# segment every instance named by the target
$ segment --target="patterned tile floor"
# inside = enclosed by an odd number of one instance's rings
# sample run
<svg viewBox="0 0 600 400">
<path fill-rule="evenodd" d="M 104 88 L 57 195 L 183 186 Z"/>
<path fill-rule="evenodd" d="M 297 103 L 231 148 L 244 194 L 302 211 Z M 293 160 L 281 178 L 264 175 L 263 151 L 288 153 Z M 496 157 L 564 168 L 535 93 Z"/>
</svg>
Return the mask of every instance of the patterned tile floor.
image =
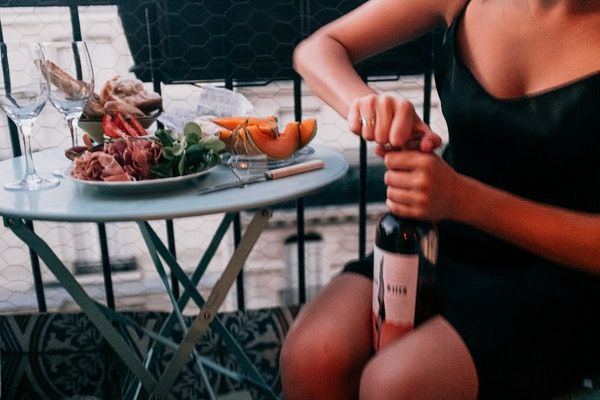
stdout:
<svg viewBox="0 0 600 400">
<path fill-rule="evenodd" d="M 21 400 L 84 400 L 119 400 L 131 381 L 131 377 L 121 360 L 103 342 L 98 332 L 86 317 L 81 314 L 66 314 L 62 313 L 13 316 L 0 316 L 0 332 L 1 380 L 0 399 Z M 279 349 L 284 336 L 297 310 L 277 308 L 225 314 L 220 315 L 220 319 L 242 346 L 251 360 L 277 394 L 280 389 L 278 362 Z M 186 369 L 180 374 L 172 391 L 173 398 L 180 400 L 209 398 L 207 390 L 194 363 L 189 363 Z M 220 400 L 236 400 L 259 399 L 263 396 L 238 382 L 234 382 L 206 367 L 208 381 Z M 197 353 L 233 370 L 239 370 L 238 363 L 219 336 L 209 329 L 196 347 Z M 164 320 L 167 314 L 147 312 L 127 314 L 145 328 L 156 329 Z M 146 354 L 150 341 L 140 333 L 128 328 L 124 334 L 138 354 Z M 151 371 L 157 376 L 173 353 L 165 350 L 163 362 Z M 181 340 L 181 332 L 173 332 L 173 341 Z"/>
<path fill-rule="evenodd" d="M 0 385 L 0 400 L 119 400 L 131 381 L 131 377 L 119 358 L 106 347 L 98 332 L 86 317 L 81 314 L 62 313 L 8 316 L 0 316 Z M 280 389 L 278 359 L 280 345 L 297 310 L 276 308 L 235 313 L 221 314 L 221 320 L 238 340 L 277 394 Z M 205 387 L 194 365 L 190 363 L 180 375 L 172 391 L 173 398 L 180 400 L 209 398 Z M 263 398 L 255 391 L 250 391 L 243 385 L 229 380 L 211 370 L 207 370 L 208 379 L 218 395 L 218 400 L 246 400 Z M 214 332 L 209 329 L 196 348 L 199 353 L 235 370 L 238 363 Z M 600 400 L 600 379 L 586 381 L 580 390 L 558 397 L 552 400 Z M 141 325 L 147 328 L 154 328 L 164 321 L 165 314 L 156 312 L 129 313 Z M 141 354 L 146 354 L 149 342 L 143 335 L 129 330 L 127 335 L 133 347 Z M 180 340 L 181 333 L 176 331 L 173 335 L 174 340 Z M 166 361 L 171 356 L 165 352 Z"/>
<path fill-rule="evenodd" d="M 87 353 L 75 356 L 69 355 L 56 355 L 38 357 L 34 360 L 27 356 L 3 356 L 1 366 L 3 374 L 0 399 L 23 400 L 112 400 L 121 399 L 129 381 L 129 375 L 122 376 L 125 367 L 118 358 L 102 353 Z M 177 389 L 177 400 L 195 400 L 209 398 L 200 389 L 197 383 L 198 376 L 189 367 L 179 378 L 180 383 Z M 217 400 L 251 400 L 255 397 L 247 390 L 241 389 L 219 394 Z M 18 379 L 14 379 L 14 375 L 3 372 L 16 369 L 22 372 Z M 39 377 L 41 364 L 46 366 L 43 379 Z"/>
</svg>

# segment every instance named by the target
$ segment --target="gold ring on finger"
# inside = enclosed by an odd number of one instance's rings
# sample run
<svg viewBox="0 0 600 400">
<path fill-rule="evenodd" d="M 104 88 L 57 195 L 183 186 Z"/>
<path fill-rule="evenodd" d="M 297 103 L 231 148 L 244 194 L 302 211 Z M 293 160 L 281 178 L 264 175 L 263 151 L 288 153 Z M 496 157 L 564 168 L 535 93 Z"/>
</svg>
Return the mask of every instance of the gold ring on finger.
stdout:
<svg viewBox="0 0 600 400">
<path fill-rule="evenodd" d="M 366 118 L 362 117 L 361 120 L 361 125 L 364 127 L 374 127 L 375 125 L 375 119 L 373 118 Z"/>
</svg>

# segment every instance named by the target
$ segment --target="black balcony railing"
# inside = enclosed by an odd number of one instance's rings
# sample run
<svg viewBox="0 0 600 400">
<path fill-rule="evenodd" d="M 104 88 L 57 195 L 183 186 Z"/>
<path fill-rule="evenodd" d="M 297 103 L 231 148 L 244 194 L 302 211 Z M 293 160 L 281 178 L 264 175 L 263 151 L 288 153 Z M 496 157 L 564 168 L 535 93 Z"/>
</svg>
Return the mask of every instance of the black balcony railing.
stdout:
<svg viewBox="0 0 600 400">
<path fill-rule="evenodd" d="M 363 3 L 359 0 L 300 0 L 287 0 L 274 2 L 253 0 L 247 1 L 225 2 L 216 0 L 196 2 L 177 0 L 162 2 L 147 0 L 139 2 L 123 2 L 119 7 L 119 11 L 136 66 L 134 70 L 140 79 L 148 81 L 154 78 L 166 83 L 231 79 L 238 85 L 295 79 L 291 56 L 294 48 L 301 40 L 320 27 Z M 365 76 L 380 77 L 422 73 L 428 57 L 429 37 L 424 37 L 406 45 L 398 47 L 364 62 L 358 67 Z M 152 29 L 149 38 L 147 28 L 149 22 Z"/>
<path fill-rule="evenodd" d="M 237 0 L 233 1 L 213 0 L 143 0 L 137 1 L 115 0 L 1 0 L 0 5 L 0 43 L 4 42 L 2 28 L 4 7 L 67 7 L 70 11 L 72 35 L 74 40 L 80 40 L 79 6 L 117 6 L 134 62 L 132 70 L 143 81 L 152 82 L 156 91 L 160 93 L 161 85 L 186 82 L 219 81 L 227 88 L 262 85 L 279 80 L 293 80 L 295 119 L 302 119 L 301 89 L 303 83 L 293 70 L 291 54 L 296 44 L 321 26 L 361 4 L 363 0 Z M 318 198 L 300 199 L 294 204 L 282 204 L 285 208 L 296 207 L 297 233 L 293 240 L 297 242 L 299 287 L 297 297 L 302 304 L 306 299 L 304 244 L 304 208 L 326 204 L 356 203 L 359 210 L 358 256 L 364 256 L 366 251 L 366 200 L 383 199 L 385 189 L 381 182 L 382 169 L 367 172 L 366 142 L 360 141 L 359 166 L 350 170 L 346 179 L 323 191 Z M 365 80 L 395 80 L 404 75 L 422 74 L 424 78 L 423 97 L 423 119 L 429 123 L 431 100 L 433 57 L 442 35 L 434 32 L 365 61 L 357 67 Z M 115 297 L 113 292 L 111 263 L 104 224 L 98 224 L 106 302 L 109 307 L 115 308 Z M 45 312 L 47 308 L 39 261 L 34 252 L 30 251 L 32 274 L 39 312 Z M 13 156 L 21 156 L 21 151 L 17 130 L 13 123 L 8 120 Z M 176 236 L 172 221 L 165 221 L 169 250 L 176 255 Z M 114 380 L 122 377 L 122 369 L 113 375 L 106 374 L 105 398 L 113 398 L 110 390 L 115 390 Z M 241 275 L 237 282 L 238 308 L 244 310 L 243 279 Z M 563 396 L 575 399 L 597 398 L 597 393 L 589 391 Z M 21 341 L 7 341 L 6 349 L 22 352 Z M 239 242 L 241 223 L 238 215 L 234 223 L 234 242 Z M 61 315 L 43 314 L 35 317 L 40 319 L 69 318 Z M 62 369 L 52 368 L 53 373 L 70 378 Z M 286 324 L 291 317 L 277 316 L 277 322 Z M 29 316 L 14 316 L 17 320 L 28 321 Z M 178 294 L 177 281 L 173 279 L 173 291 Z M 160 315 L 147 315 L 141 318 L 160 318 Z M 273 345 L 278 346 L 283 338 L 279 336 Z M 80 358 L 87 355 L 83 352 L 72 354 Z M 59 340 L 53 340 L 51 345 L 60 346 Z M 207 347 L 207 351 L 212 353 L 218 350 Z M 24 321 L 12 326 L 26 326 Z M 585 385 L 592 386 L 592 380 L 587 380 Z M 90 334 L 89 338 L 97 338 L 98 334 Z M 29 364 L 32 360 L 28 358 L 22 362 Z M 28 221 L 29 228 L 34 224 Z M 72 387 L 70 380 L 66 385 Z"/>
<path fill-rule="evenodd" d="M 286 0 L 282 1 L 250 0 L 227 2 L 220 0 L 188 1 L 180 0 L 152 0 L 130 1 L 108 0 L 3 0 L 0 7 L 67 7 L 70 11 L 72 35 L 74 40 L 82 40 L 79 19 L 79 6 L 116 5 L 135 64 L 131 70 L 140 80 L 153 83 L 155 91 L 160 92 L 163 84 L 219 81 L 227 88 L 262 85 L 279 80 L 292 80 L 294 84 L 294 107 L 296 120 L 302 119 L 301 89 L 302 81 L 292 68 L 292 51 L 299 42 L 320 27 L 363 3 L 359 0 Z M 360 140 L 360 166 L 352 169 L 346 178 L 330 191 L 326 191 L 317 199 L 296 201 L 299 297 L 301 304 L 306 298 L 304 243 L 304 207 L 328 204 L 337 204 L 341 201 L 356 203 L 359 209 L 359 257 L 366 254 L 366 215 L 367 193 L 382 200 L 385 189 L 381 179 L 369 179 L 382 174 L 382 170 L 367 175 L 366 143 Z M 404 75 L 424 74 L 423 100 L 424 120 L 429 121 L 433 63 L 433 55 L 440 36 L 433 32 L 365 61 L 357 67 L 364 80 L 395 80 Z M 98 224 L 98 228 L 107 305 L 114 308 L 114 298 L 109 254 L 104 224 Z M 32 251 L 31 261 L 39 311 L 46 311 L 46 304 L 38 259 Z M 22 155 L 16 128 L 9 120 L 13 156 Z M 176 255 L 176 239 L 172 221 L 166 221 L 169 250 Z M 238 309 L 244 310 L 243 274 L 237 281 Z M 241 226 L 239 214 L 234 223 L 234 239 L 236 246 L 239 241 Z M 0 13 L 0 42 L 2 42 L 2 17 Z M 177 281 L 173 279 L 174 292 L 178 293 Z"/>
</svg>

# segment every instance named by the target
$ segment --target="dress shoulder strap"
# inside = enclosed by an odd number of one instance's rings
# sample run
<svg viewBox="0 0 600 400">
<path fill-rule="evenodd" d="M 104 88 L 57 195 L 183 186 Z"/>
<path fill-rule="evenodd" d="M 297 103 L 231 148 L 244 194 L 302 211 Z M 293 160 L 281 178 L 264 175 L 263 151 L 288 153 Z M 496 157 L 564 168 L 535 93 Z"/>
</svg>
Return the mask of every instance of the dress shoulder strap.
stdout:
<svg viewBox="0 0 600 400">
<path fill-rule="evenodd" d="M 446 29 L 444 39 L 445 41 L 449 33 L 449 32 L 455 29 L 455 27 L 458 23 L 463 17 L 465 13 L 467 8 L 471 1 L 469 0 L 468 0 L 459 11 L 455 16 L 452 22 Z"/>
</svg>

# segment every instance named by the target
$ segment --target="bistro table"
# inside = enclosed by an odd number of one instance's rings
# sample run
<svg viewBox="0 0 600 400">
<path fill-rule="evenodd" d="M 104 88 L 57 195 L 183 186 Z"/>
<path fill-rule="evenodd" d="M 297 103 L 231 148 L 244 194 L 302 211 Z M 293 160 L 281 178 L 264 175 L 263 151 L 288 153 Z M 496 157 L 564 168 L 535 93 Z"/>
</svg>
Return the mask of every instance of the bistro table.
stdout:
<svg viewBox="0 0 600 400">
<path fill-rule="evenodd" d="M 247 186 L 200 195 L 197 188 L 233 179 L 233 173 L 222 164 L 196 180 L 180 184 L 175 188 L 129 193 L 92 187 L 64 178 L 58 187 L 44 191 L 28 192 L 7 191 L 0 187 L 0 213 L 6 226 L 39 256 L 139 381 L 138 385 L 131 385 L 125 398 L 136 398 L 142 386 L 152 398 L 168 398 L 173 383 L 192 355 L 201 373 L 206 365 L 257 388 L 272 398 L 276 397 L 234 338 L 220 322 L 216 314 L 258 238 L 266 226 L 272 213 L 269 207 L 275 204 L 296 199 L 316 191 L 344 176 L 349 165 L 337 151 L 317 146 L 309 159 L 324 160 L 325 168 L 275 180 L 254 183 Z M 158 332 L 139 327 L 132 319 L 97 302 L 90 297 L 48 244 L 27 225 L 28 220 L 64 222 L 136 222 L 155 266 L 173 305 L 173 311 Z M 149 224 L 148 220 L 171 219 L 212 214 L 225 213 L 225 215 L 211 242 L 191 276 L 187 275 Z M 232 256 L 210 294 L 205 300 L 196 287 L 237 211 L 256 210 Z M 211 323 L 237 358 L 245 374 L 227 370 L 195 354 L 195 345 Z M 114 326 L 115 322 L 131 325 L 145 332 L 154 342 L 144 360 L 140 358 Z M 33 154 L 39 173 L 45 175 L 64 165 L 63 151 L 59 149 L 47 149 Z M 23 156 L 0 162 L 0 184 L 20 178 L 25 170 Z M 156 377 L 148 371 L 164 347 L 172 347 L 175 353 L 160 376 Z M 186 326 L 181 312 L 191 298 L 201 310 L 191 324 Z M 175 299 L 161 257 L 184 289 L 180 299 Z M 185 336 L 180 343 L 174 343 L 168 336 L 178 321 L 182 327 Z M 214 396 L 207 381 L 209 393 Z"/>
</svg>

